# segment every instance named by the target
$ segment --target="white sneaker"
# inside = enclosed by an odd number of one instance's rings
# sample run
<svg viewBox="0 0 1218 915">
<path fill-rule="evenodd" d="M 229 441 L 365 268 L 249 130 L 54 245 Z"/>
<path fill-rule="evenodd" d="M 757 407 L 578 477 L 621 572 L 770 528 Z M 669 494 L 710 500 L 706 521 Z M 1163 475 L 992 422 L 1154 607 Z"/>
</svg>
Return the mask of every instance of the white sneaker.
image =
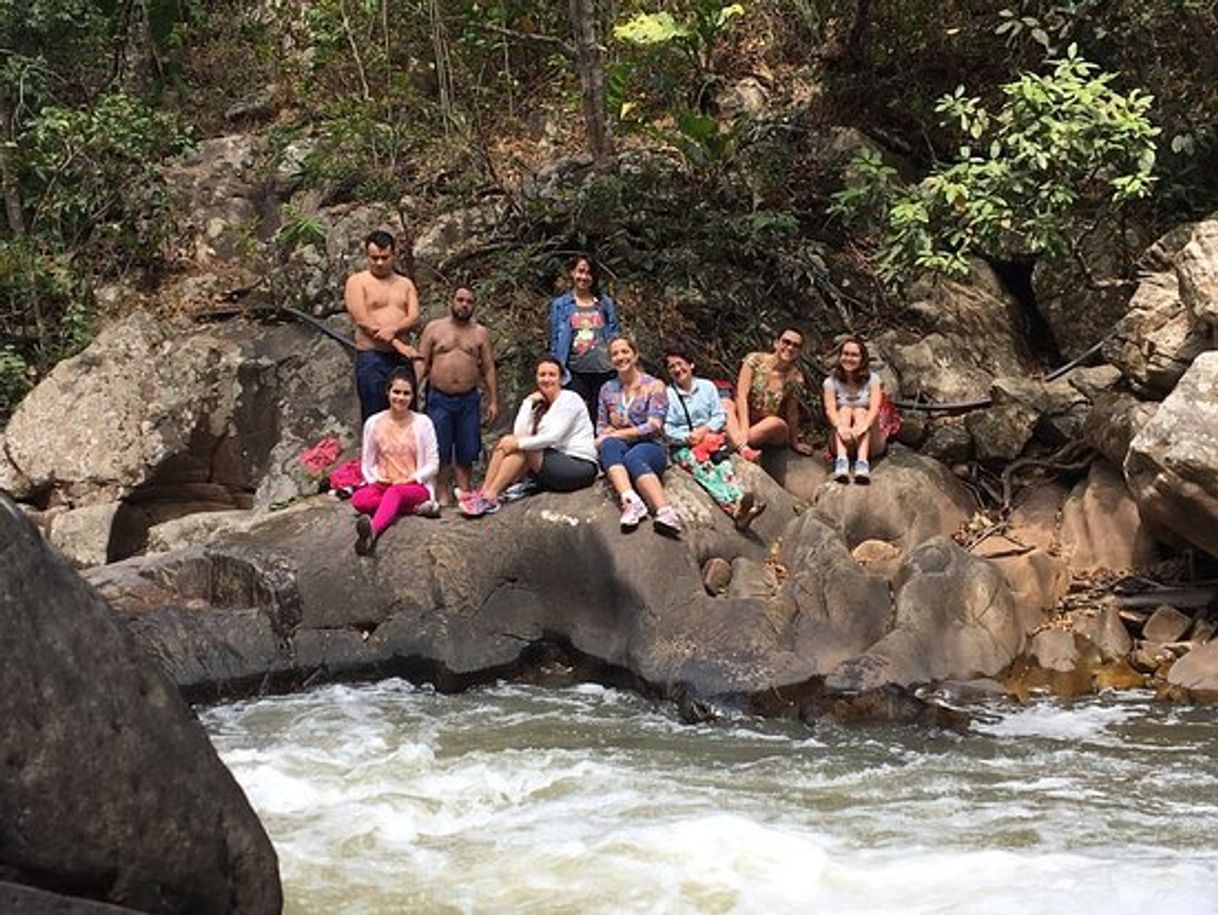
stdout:
<svg viewBox="0 0 1218 915">
<path fill-rule="evenodd" d="M 635 530 L 641 522 L 648 517 L 648 511 L 644 502 L 637 495 L 632 498 L 628 496 L 622 499 L 620 524 L 622 532 L 629 532 Z"/>
<path fill-rule="evenodd" d="M 682 531 L 682 525 L 679 517 L 671 505 L 667 505 L 657 510 L 654 525 L 657 532 L 673 536 L 679 536 Z"/>
<path fill-rule="evenodd" d="M 439 518 L 441 513 L 440 507 L 435 500 L 427 500 L 416 507 L 414 514 L 421 517 L 430 518 Z"/>
</svg>

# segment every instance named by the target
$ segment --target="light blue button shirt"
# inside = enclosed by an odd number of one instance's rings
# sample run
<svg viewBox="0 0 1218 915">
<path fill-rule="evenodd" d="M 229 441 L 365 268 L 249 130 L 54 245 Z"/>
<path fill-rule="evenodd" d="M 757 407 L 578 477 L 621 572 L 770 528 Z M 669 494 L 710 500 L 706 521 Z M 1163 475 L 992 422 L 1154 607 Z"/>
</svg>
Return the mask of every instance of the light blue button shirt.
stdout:
<svg viewBox="0 0 1218 915">
<path fill-rule="evenodd" d="M 716 387 L 709 379 L 695 378 L 691 391 L 685 392 L 674 384 L 668 386 L 669 405 L 664 427 L 665 436 L 671 444 L 686 444 L 692 429 L 703 425 L 716 432 L 725 429 L 727 417 Z"/>
</svg>

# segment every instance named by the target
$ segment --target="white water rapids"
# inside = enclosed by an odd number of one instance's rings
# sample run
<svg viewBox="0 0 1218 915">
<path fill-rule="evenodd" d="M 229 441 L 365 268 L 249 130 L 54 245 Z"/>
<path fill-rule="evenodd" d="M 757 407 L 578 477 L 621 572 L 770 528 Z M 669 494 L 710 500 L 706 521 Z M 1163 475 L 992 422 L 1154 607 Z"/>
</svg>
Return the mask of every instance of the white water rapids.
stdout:
<svg viewBox="0 0 1218 915">
<path fill-rule="evenodd" d="M 206 709 L 200 714 L 218 750 L 257 809 L 278 851 L 289 913 L 507 912 L 650 913 L 960 913 L 994 915 L 1218 913 L 1218 712 L 1160 706 L 1143 697 L 971 708 L 976 722 L 965 736 L 905 728 L 839 728 L 747 719 L 693 727 L 635 695 L 589 685 L 558 691 L 509 684 L 449 697 L 393 680 L 366 686 L 332 686 L 306 693 Z"/>
</svg>

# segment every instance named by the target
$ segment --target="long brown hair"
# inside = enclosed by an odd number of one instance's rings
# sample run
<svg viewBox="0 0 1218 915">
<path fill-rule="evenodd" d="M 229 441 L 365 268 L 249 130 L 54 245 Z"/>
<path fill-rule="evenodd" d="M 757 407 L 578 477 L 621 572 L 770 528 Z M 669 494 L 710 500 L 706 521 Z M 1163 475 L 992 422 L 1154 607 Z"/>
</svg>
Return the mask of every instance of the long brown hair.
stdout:
<svg viewBox="0 0 1218 915">
<path fill-rule="evenodd" d="M 843 340 L 838 348 L 836 363 L 832 371 L 833 376 L 841 382 L 845 383 L 849 382 L 841 365 L 841 355 L 846 345 L 853 343 L 858 346 L 860 353 L 860 362 L 856 377 L 857 384 L 865 385 L 870 381 L 869 354 L 868 349 L 862 338 L 852 335 Z"/>
<path fill-rule="evenodd" d="M 542 395 L 534 401 L 531 414 L 532 425 L 531 434 L 536 434 L 541 420 L 553 404 Z M 538 360 L 535 370 L 546 364 L 553 365 L 559 370 L 560 379 L 563 367 L 557 359 L 549 356 L 545 356 Z"/>
</svg>

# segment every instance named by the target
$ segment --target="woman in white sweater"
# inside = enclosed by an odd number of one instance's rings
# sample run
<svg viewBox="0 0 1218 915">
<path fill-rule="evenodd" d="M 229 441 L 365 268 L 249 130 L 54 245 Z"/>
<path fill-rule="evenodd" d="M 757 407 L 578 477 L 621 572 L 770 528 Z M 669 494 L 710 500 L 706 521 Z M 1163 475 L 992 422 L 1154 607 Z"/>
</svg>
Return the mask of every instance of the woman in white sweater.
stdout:
<svg viewBox="0 0 1218 915">
<path fill-rule="evenodd" d="M 468 517 L 477 517 L 498 511 L 500 493 L 530 471 L 541 489 L 562 492 L 571 492 L 591 485 L 599 474 L 594 432 L 584 402 L 580 396 L 561 387 L 562 366 L 554 359 L 544 358 L 537 364 L 536 375 L 537 390 L 525 398 L 517 414 L 512 433 L 503 437 L 495 447 L 481 489 L 462 495 L 461 512 Z"/>
</svg>

